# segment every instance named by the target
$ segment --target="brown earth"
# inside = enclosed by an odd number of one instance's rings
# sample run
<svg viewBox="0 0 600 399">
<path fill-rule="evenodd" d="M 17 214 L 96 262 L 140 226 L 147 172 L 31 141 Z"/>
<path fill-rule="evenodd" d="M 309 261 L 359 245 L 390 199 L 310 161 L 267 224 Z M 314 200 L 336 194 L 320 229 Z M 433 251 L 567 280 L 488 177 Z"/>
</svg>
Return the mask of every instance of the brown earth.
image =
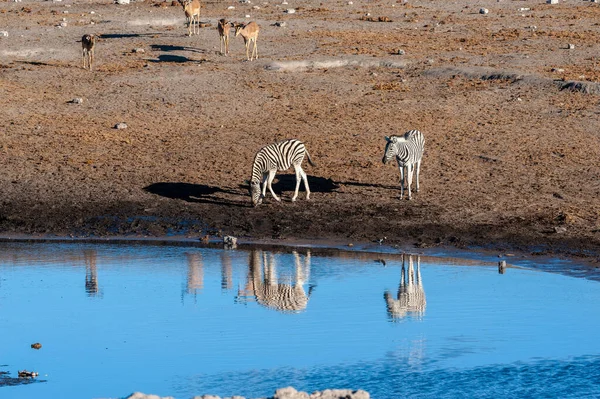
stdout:
<svg viewBox="0 0 600 399">
<path fill-rule="evenodd" d="M 188 37 L 181 6 L 148 1 L 119 6 L 108 1 L 0 1 L 0 29 L 9 33 L 0 39 L 0 185 L 0 233 L 50 234 L 83 236 L 184 234 L 191 236 L 230 234 L 243 237 L 287 239 L 333 239 L 355 243 L 379 239 L 422 247 L 440 245 L 471 246 L 595 257 L 600 253 L 600 111 L 597 81 L 600 5 L 579 0 L 549 6 L 542 1 L 483 0 L 479 2 L 411 1 L 305 1 L 240 3 L 231 1 L 204 3 L 201 20 L 212 25 L 201 29 L 199 36 Z M 251 208 L 246 184 L 255 152 L 264 145 L 287 137 L 304 140 L 317 167 L 305 166 L 313 193 L 311 201 L 290 202 L 294 181 L 292 172 L 283 172 L 274 190 L 283 193 L 283 203 L 276 203 L 269 195 L 262 206 Z M 381 164 L 385 135 L 400 134 L 410 129 L 421 129 L 427 141 L 419 191 L 412 201 L 399 200 L 398 168 Z M 231 56 L 220 56 L 216 20 L 223 17 L 239 21 L 256 20 L 260 26 L 258 61 L 246 62 L 242 39 L 231 37 Z M 80 37 L 85 33 L 101 34 L 96 51 L 96 68 L 92 73 L 81 68 Z M 563 85 L 568 80 L 589 82 L 582 85 Z M 118 122 L 126 122 L 128 129 L 114 129 Z M 481 6 L 490 10 L 488 15 L 479 14 Z M 79 96 L 83 104 L 69 102 Z"/>
</svg>

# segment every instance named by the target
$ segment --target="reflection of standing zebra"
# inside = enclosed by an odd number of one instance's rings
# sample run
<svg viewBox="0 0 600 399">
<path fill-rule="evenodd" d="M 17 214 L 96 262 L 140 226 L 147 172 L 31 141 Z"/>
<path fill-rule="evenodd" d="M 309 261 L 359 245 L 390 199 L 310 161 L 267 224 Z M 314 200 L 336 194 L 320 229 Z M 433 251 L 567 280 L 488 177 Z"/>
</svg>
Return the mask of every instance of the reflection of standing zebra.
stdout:
<svg viewBox="0 0 600 399">
<path fill-rule="evenodd" d="M 402 200 L 405 186 L 407 186 L 409 201 L 411 198 L 411 188 L 413 173 L 416 167 L 416 192 L 419 192 L 419 179 L 420 167 L 424 149 L 424 138 L 422 133 L 417 130 L 410 130 L 402 136 L 398 136 L 394 135 L 390 137 L 385 137 L 387 141 L 384 156 L 382 160 L 385 165 L 388 162 L 394 157 L 396 157 L 401 176 L 400 182 L 401 188 L 401 198 Z"/>
<path fill-rule="evenodd" d="M 88 296 L 95 296 L 99 294 L 99 291 L 97 275 L 97 267 L 96 263 L 97 259 L 97 252 L 94 250 L 84 250 L 84 260 L 86 268 L 85 283 L 85 290 Z"/>
<path fill-rule="evenodd" d="M 274 255 L 257 250 L 253 250 L 250 255 L 249 271 L 247 283 L 245 289 L 239 291 L 237 300 L 244 301 L 248 300 L 248 297 L 253 296 L 259 304 L 272 309 L 287 312 L 297 312 L 305 309 L 308 302 L 308 297 L 303 287 L 305 283 L 309 278 L 310 272 L 310 252 L 308 252 L 303 263 L 299 255 L 295 250 L 293 253 L 295 261 L 295 268 L 294 281 L 289 283 L 283 283 L 278 281 L 275 259 Z"/>
<path fill-rule="evenodd" d="M 257 153 L 254 160 L 252 170 L 252 176 L 250 182 L 250 186 L 253 206 L 256 206 L 261 203 L 266 194 L 267 186 L 277 202 L 281 199 L 274 193 L 271 185 L 277 171 L 283 171 L 288 169 L 292 166 L 294 167 L 296 176 L 296 186 L 294 195 L 291 201 L 295 201 L 298 195 L 301 176 L 307 194 L 305 199 L 310 200 L 310 191 L 307 180 L 307 176 L 301 167 L 305 153 L 310 164 L 314 166 L 309 154 L 303 143 L 295 139 L 291 139 L 285 141 L 274 143 L 261 148 Z M 262 195 L 261 192 L 261 180 L 262 182 Z"/>
<path fill-rule="evenodd" d="M 387 290 L 384 294 L 384 298 L 386 302 L 388 315 L 393 320 L 404 318 L 408 313 L 420 317 L 423 315 L 426 307 L 426 299 L 421 277 L 420 266 L 420 256 L 417 256 L 417 263 L 416 278 L 413 263 L 413 255 L 408 255 L 409 262 L 408 275 L 406 275 L 405 262 L 403 262 L 401 273 L 401 279 L 396 300 Z"/>
</svg>

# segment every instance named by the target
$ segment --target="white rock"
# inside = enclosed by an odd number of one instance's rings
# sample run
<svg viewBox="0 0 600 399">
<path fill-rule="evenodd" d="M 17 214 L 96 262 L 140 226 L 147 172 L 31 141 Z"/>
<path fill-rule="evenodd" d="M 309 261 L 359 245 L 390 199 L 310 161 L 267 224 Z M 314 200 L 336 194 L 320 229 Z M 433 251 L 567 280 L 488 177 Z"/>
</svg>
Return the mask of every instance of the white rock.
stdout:
<svg viewBox="0 0 600 399">
<path fill-rule="evenodd" d="M 67 22 L 61 22 L 59 26 L 62 27 L 67 27 L 68 23 L 67 25 Z"/>
<path fill-rule="evenodd" d="M 8 37 L 8 32 L 6 31 L 0 31 L 0 37 Z"/>
<path fill-rule="evenodd" d="M 348 1 L 347 4 L 349 5 L 353 5 L 353 2 L 352 1 Z"/>
<path fill-rule="evenodd" d="M 64 14 L 69 14 L 69 11 L 68 10 L 64 10 L 63 13 Z"/>
<path fill-rule="evenodd" d="M 235 9 L 235 7 L 234 6 L 230 6 L 226 9 L 231 10 Z"/>
<path fill-rule="evenodd" d="M 95 11 L 91 11 L 90 14 L 93 15 L 95 14 Z"/>
<path fill-rule="evenodd" d="M 118 4 L 123 5 L 130 4 L 130 0 L 115 0 L 115 3 Z"/>
<path fill-rule="evenodd" d="M 258 10 L 261 8 L 259 6 L 255 5 L 252 7 L 254 10 Z"/>
<path fill-rule="evenodd" d="M 70 102 L 76 104 L 81 104 L 83 103 L 83 99 L 81 98 L 75 98 L 70 101 Z"/>
<path fill-rule="evenodd" d="M 575 49 L 575 45 L 573 44 L 569 44 L 568 43 L 567 48 L 571 50 L 574 49 Z"/>
<path fill-rule="evenodd" d="M 547 0 L 546 3 L 549 4 L 557 4 L 560 2 L 557 0 Z"/>
<path fill-rule="evenodd" d="M 288 2 L 284 0 L 281 4 L 284 5 L 288 5 Z"/>
<path fill-rule="evenodd" d="M 295 9 L 291 8 L 284 11 L 286 12 L 284 13 L 293 14 L 297 11 Z"/>
<path fill-rule="evenodd" d="M 137 53 L 145 53 L 145 49 L 141 48 L 136 48 L 132 50 L 132 52 Z"/>
<path fill-rule="evenodd" d="M 252 17 L 248 14 L 244 16 L 246 17 L 244 18 L 250 18 Z"/>
<path fill-rule="evenodd" d="M 521 7 L 523 8 L 520 8 L 517 10 L 521 12 L 526 11 L 530 11 L 530 8 L 529 8 Z"/>
<path fill-rule="evenodd" d="M 405 50 L 401 49 L 399 49 L 397 53 L 399 55 L 403 55 L 405 54 Z"/>
<path fill-rule="evenodd" d="M 480 14 L 488 14 L 489 12 L 489 10 L 485 8 L 481 8 L 479 11 Z"/>
<path fill-rule="evenodd" d="M 125 129 L 128 127 L 126 123 L 122 122 L 118 123 L 113 127 L 116 129 L 120 129 L 118 130 Z"/>
<path fill-rule="evenodd" d="M 235 248 L 237 245 L 237 238 L 232 236 L 224 236 L 223 239 L 223 243 L 224 247 L 229 248 Z"/>
<path fill-rule="evenodd" d="M 15 2 L 21 2 L 21 0 L 12 0 Z"/>
</svg>

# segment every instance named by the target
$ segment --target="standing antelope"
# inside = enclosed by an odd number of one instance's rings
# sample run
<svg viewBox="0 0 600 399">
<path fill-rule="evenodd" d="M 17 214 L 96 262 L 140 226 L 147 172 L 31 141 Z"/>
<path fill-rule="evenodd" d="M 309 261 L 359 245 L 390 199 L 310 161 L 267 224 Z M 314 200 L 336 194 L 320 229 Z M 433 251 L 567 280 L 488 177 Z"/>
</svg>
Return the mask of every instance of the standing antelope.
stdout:
<svg viewBox="0 0 600 399">
<path fill-rule="evenodd" d="M 229 52 L 229 35 L 230 29 L 233 25 L 225 19 L 220 19 L 218 22 L 217 29 L 219 34 L 220 40 L 220 50 L 221 54 L 227 55 Z M 225 47 L 225 51 L 223 54 L 223 47 Z"/>
<path fill-rule="evenodd" d="M 91 34 L 84 34 L 81 39 L 82 45 L 83 67 L 86 70 L 86 66 L 90 68 L 89 69 L 91 72 L 94 58 L 94 50 L 97 39 L 95 35 Z"/>
<path fill-rule="evenodd" d="M 245 25 L 241 23 L 234 24 L 235 30 L 235 36 L 242 35 L 245 44 L 246 50 L 247 59 L 252 62 L 256 51 L 256 59 L 258 59 L 257 40 L 258 35 L 260 28 L 256 22 L 251 22 Z M 249 47 L 252 42 L 254 42 L 254 45 L 251 56 L 249 56 Z"/>
<path fill-rule="evenodd" d="M 192 36 L 193 33 L 199 34 L 199 26 L 200 8 L 200 4 L 199 0 L 178 0 L 181 5 L 182 5 L 186 18 L 188 22 L 188 36 Z M 198 26 L 198 32 L 196 33 L 196 28 L 194 25 L 194 19 Z"/>
<path fill-rule="evenodd" d="M 390 137 L 385 137 L 387 142 L 384 155 L 382 162 L 385 164 L 395 157 L 396 158 L 401 177 L 400 179 L 401 191 L 400 199 L 402 199 L 406 187 L 408 191 L 408 200 L 411 200 L 411 188 L 413 173 L 416 168 L 416 191 L 419 192 L 419 181 L 420 167 L 424 149 L 424 138 L 422 133 L 417 130 L 411 130 L 400 136 L 394 135 Z"/>
</svg>

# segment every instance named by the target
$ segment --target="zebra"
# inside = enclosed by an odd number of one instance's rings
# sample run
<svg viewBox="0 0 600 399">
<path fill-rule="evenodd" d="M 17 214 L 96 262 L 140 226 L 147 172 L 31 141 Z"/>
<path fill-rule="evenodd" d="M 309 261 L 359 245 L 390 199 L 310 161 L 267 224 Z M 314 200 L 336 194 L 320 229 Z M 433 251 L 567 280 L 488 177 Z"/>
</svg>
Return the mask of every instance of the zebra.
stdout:
<svg viewBox="0 0 600 399">
<path fill-rule="evenodd" d="M 416 167 L 416 192 L 419 192 L 419 179 L 420 167 L 423 154 L 425 141 L 422 133 L 417 130 L 411 130 L 406 132 L 403 136 L 394 135 L 390 137 L 385 137 L 387 143 L 382 161 L 385 165 L 395 156 L 399 167 L 401 178 L 400 177 L 401 192 L 400 199 L 404 198 L 403 197 L 405 186 L 407 186 L 408 196 L 409 201 L 411 198 L 411 188 L 413 173 Z"/>
<path fill-rule="evenodd" d="M 315 166 L 305 146 L 301 141 L 294 139 L 290 139 L 281 142 L 277 142 L 266 146 L 260 149 L 255 156 L 252 169 L 252 174 L 250 182 L 250 192 L 253 206 L 261 204 L 266 195 L 266 189 L 268 188 L 276 201 L 281 201 L 279 197 L 275 194 L 272 188 L 272 182 L 277 171 L 284 171 L 293 166 L 295 170 L 296 180 L 295 192 L 292 201 L 295 201 L 298 195 L 300 183 L 300 177 L 302 178 L 306 192 L 306 199 L 310 200 L 310 191 L 306 175 L 301 166 L 305 153 L 311 166 Z M 261 180 L 262 182 L 262 194 L 261 191 Z"/>
</svg>

